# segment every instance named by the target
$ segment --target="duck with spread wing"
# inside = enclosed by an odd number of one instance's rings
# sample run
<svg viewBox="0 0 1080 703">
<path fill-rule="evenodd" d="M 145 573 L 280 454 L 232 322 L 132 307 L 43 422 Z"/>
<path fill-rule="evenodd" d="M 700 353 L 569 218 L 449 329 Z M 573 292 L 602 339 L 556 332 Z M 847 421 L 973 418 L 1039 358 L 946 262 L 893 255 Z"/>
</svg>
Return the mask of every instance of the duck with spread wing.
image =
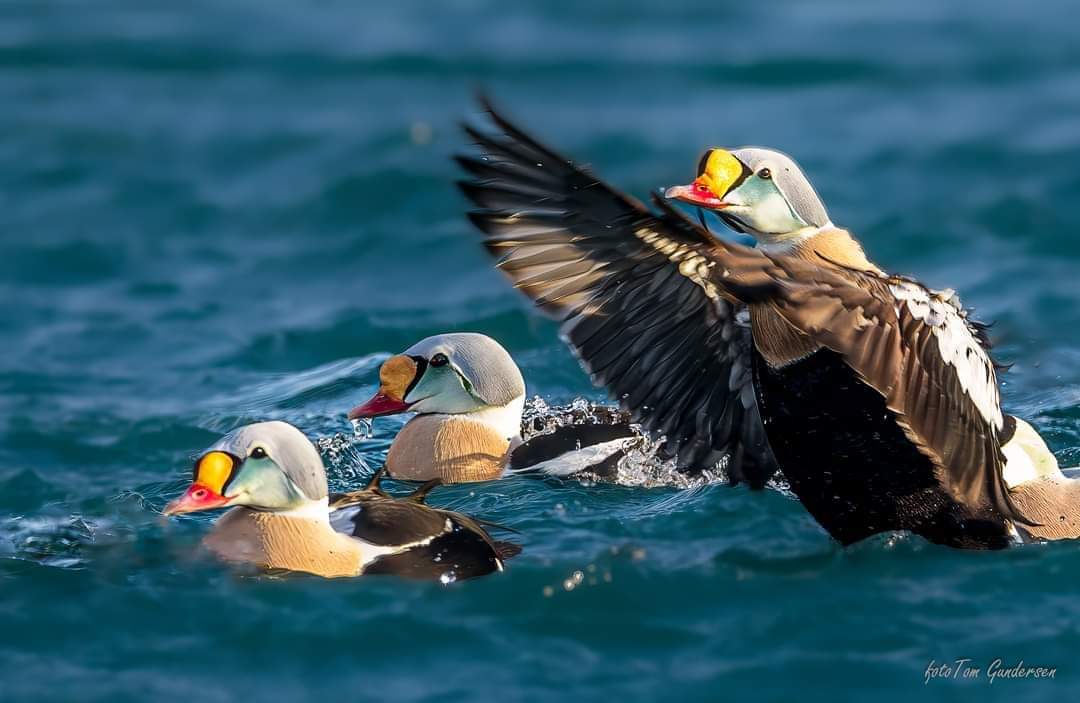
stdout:
<svg viewBox="0 0 1080 703">
<path fill-rule="evenodd" d="M 755 237 L 757 248 L 720 240 L 658 196 L 650 209 L 545 146 L 484 103 L 495 128 L 491 133 L 466 127 L 483 155 L 457 157 L 470 176 L 460 187 L 477 208 L 468 214 L 504 273 L 544 311 L 560 321 L 562 334 L 596 384 L 603 386 L 647 429 L 662 436 L 687 469 L 722 463 L 732 479 L 759 485 L 779 466 L 794 493 L 829 534 L 845 545 L 885 531 L 909 530 L 933 542 L 965 548 L 1002 548 L 1019 534 L 1047 538 L 1080 536 L 1076 483 L 1062 477 L 1044 444 L 1028 425 L 1002 413 L 995 365 L 982 326 L 968 317 L 954 293 L 934 291 L 912 279 L 890 275 L 869 260 L 855 237 L 832 223 L 820 198 L 793 159 L 762 147 L 706 152 L 694 183 L 667 190 L 666 196 L 715 211 L 730 227 Z"/>
</svg>

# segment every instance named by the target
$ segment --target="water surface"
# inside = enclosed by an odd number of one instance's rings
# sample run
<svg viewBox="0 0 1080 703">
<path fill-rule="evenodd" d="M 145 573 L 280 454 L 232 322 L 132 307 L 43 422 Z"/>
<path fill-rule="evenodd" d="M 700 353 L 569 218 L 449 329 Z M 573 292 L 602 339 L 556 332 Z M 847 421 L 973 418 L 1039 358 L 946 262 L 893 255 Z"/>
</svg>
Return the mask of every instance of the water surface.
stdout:
<svg viewBox="0 0 1080 703">
<path fill-rule="evenodd" d="M 374 390 L 380 361 L 429 333 L 480 330 L 501 339 L 522 365 L 531 392 L 553 401 L 599 398 L 555 334 L 494 272 L 463 216 L 450 155 L 464 145 L 456 122 L 475 114 L 470 95 L 480 85 L 545 138 L 637 195 L 690 178 L 702 148 L 762 143 L 792 153 L 811 175 L 837 223 L 853 228 L 879 264 L 959 291 L 994 328 L 1002 358 L 1016 364 L 1004 380 L 1005 405 L 1041 429 L 1063 464 L 1080 464 L 1080 209 L 1080 54 L 1073 4 L 773 2 L 722 7 L 700 2 L 396 3 L 192 2 L 18 0 L 0 5 L 0 511 L 0 699 L 7 701 L 358 700 L 835 700 L 840 692 L 875 699 L 1071 701 L 1079 695 L 1080 550 L 1068 543 L 991 554 L 953 552 L 912 538 L 881 538 L 842 550 L 788 497 L 716 486 L 646 489 L 519 479 L 439 490 L 433 500 L 522 530 L 527 550 L 504 575 L 448 587 L 391 580 L 241 579 L 197 553 L 206 518 L 165 521 L 158 511 L 185 486 L 192 455 L 238 423 L 281 417 L 324 439 L 351 432 L 343 413 Z M 1054 681 L 923 680 L 928 663 L 966 658 L 983 667 L 996 658 L 1059 668 Z M 332 464 L 334 486 L 353 486 L 380 462 L 400 420 L 386 419 Z"/>
</svg>

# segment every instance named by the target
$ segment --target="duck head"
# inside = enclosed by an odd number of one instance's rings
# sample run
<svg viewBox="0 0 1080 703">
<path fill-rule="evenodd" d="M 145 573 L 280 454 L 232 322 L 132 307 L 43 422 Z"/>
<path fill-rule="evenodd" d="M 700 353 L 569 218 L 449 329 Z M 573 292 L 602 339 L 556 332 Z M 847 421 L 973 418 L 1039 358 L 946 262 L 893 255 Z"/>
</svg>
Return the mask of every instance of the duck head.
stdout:
<svg viewBox="0 0 1080 703">
<path fill-rule="evenodd" d="M 300 430 L 285 422 L 273 421 L 247 425 L 229 433 L 207 450 L 195 461 L 193 482 L 183 495 L 166 506 L 164 514 L 170 515 L 235 506 L 241 506 L 270 511 L 292 511 L 328 497 L 327 479 L 322 461 L 314 446 Z"/>
<path fill-rule="evenodd" d="M 390 357 L 379 370 L 379 389 L 369 401 L 348 411 L 350 420 L 409 412 L 424 415 L 466 415 L 478 419 L 484 418 L 503 435 L 512 436 L 521 431 L 522 409 L 525 402 L 525 379 L 507 350 L 489 336 L 470 333 L 453 333 L 420 340 L 400 354 Z"/>
<path fill-rule="evenodd" d="M 812 235 L 821 230 L 832 227 L 825 207 L 807 178 L 792 158 L 778 151 L 757 147 L 742 147 L 730 151 L 716 147 L 706 151 L 699 163 L 697 176 L 691 184 L 671 187 L 666 191 L 665 196 L 715 212 L 730 228 L 752 235 L 763 244 L 778 244 Z"/>
<path fill-rule="evenodd" d="M 409 411 L 422 414 L 472 414 L 495 408 L 505 408 L 523 403 L 525 387 L 520 371 L 507 351 L 493 339 L 485 335 L 473 333 L 451 333 L 428 337 L 384 362 L 380 370 L 380 387 L 372 398 L 348 412 L 349 419 L 369 418 Z"/>
</svg>

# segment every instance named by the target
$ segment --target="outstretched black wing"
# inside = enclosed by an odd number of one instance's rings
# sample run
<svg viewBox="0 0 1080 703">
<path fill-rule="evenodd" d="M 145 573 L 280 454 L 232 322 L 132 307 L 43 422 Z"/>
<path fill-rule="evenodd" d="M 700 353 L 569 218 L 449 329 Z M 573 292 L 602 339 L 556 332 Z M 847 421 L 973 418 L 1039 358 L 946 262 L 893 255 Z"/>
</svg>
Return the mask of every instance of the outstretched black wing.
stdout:
<svg viewBox="0 0 1080 703">
<path fill-rule="evenodd" d="M 473 177 L 459 185 L 476 207 L 468 216 L 486 236 L 486 248 L 499 259 L 498 267 L 545 312 L 560 321 L 562 334 L 596 384 L 602 386 L 648 431 L 666 437 L 668 453 L 677 454 L 680 467 L 691 471 L 712 468 L 725 460 L 729 480 L 761 487 L 777 471 L 755 403 L 750 372 L 750 331 L 738 318 L 744 306 L 723 295 L 696 274 L 697 251 L 714 243 L 710 233 L 671 212 L 658 215 L 532 139 L 485 104 L 500 134 L 488 134 L 466 127 L 483 155 L 458 157 L 458 162 Z"/>
</svg>

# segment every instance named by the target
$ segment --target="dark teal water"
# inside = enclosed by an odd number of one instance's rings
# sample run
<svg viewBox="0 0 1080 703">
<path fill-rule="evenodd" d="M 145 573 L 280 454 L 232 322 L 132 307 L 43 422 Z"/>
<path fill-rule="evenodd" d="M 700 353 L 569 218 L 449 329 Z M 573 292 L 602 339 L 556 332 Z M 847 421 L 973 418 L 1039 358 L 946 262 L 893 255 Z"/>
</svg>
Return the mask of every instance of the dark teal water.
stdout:
<svg viewBox="0 0 1080 703">
<path fill-rule="evenodd" d="M 843 694 L 874 699 L 1075 701 L 1080 695 L 1080 546 L 1062 543 L 990 554 L 952 552 L 911 538 L 879 539 L 841 550 L 786 496 L 712 486 L 685 492 L 519 480 L 441 490 L 433 501 L 508 523 L 523 531 L 527 550 L 504 575 L 448 587 L 383 580 L 254 579 L 237 577 L 194 551 L 206 520 L 164 521 L 158 510 L 185 485 L 191 455 L 240 422 L 285 417 L 318 438 L 351 432 L 343 412 L 372 391 L 379 361 L 424 335 L 472 329 L 498 337 L 520 361 L 532 392 L 556 401 L 598 397 L 546 321 L 531 312 L 491 268 L 464 219 L 449 155 L 463 145 L 455 123 L 473 113 L 469 96 L 479 84 L 555 144 L 635 193 L 688 179 L 703 146 L 754 143 L 781 148 L 800 159 L 839 222 L 854 229 L 880 264 L 959 291 L 994 327 L 1004 359 L 1016 362 L 1003 389 L 1008 409 L 1035 422 L 1066 466 L 1080 458 L 1080 46 L 1073 3 L 642 2 L 444 3 L 21 1 L 0 6 L 0 701 L 456 700 L 837 700 Z M 332 468 L 334 485 L 352 485 L 380 460 L 399 422 L 387 419 Z M 994 659 L 1058 668 L 1053 681 L 987 681 L 986 666 Z M 984 669 L 979 679 L 923 681 L 927 664 L 962 658 Z M 580 569 L 584 580 L 571 591 L 563 583 Z"/>
</svg>

